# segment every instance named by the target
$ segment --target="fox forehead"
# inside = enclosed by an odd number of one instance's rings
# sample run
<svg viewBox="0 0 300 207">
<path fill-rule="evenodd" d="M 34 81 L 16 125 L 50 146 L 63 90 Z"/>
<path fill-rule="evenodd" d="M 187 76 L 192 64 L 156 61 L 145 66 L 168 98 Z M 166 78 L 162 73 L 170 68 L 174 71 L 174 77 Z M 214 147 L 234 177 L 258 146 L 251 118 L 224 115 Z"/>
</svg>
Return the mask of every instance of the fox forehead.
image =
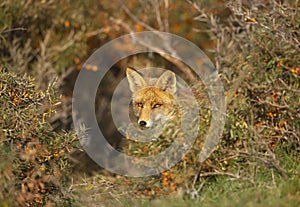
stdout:
<svg viewBox="0 0 300 207">
<path fill-rule="evenodd" d="M 175 100 L 174 96 L 170 93 L 164 91 L 159 88 L 155 87 L 149 87 L 140 90 L 134 93 L 132 98 L 134 102 L 149 103 L 169 104 L 173 103 Z"/>
</svg>

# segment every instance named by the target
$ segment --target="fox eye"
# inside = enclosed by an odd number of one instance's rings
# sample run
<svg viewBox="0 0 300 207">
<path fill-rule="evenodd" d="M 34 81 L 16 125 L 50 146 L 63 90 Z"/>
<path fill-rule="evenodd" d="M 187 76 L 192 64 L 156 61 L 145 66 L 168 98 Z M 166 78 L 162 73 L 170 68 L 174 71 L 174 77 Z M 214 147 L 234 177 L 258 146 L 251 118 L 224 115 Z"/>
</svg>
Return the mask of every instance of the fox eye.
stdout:
<svg viewBox="0 0 300 207">
<path fill-rule="evenodd" d="M 143 108 L 143 104 L 139 102 L 138 104 L 137 102 L 137 106 Z"/>
<path fill-rule="evenodd" d="M 156 104 L 152 107 L 154 108 L 158 108 L 163 104 Z"/>
</svg>

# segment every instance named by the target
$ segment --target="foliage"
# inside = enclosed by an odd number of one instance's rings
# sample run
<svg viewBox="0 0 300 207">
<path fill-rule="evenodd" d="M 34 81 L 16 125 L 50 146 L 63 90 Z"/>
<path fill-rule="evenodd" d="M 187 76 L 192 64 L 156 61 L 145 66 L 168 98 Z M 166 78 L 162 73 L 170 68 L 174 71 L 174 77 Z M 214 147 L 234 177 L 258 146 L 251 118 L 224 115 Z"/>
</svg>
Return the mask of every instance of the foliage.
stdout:
<svg viewBox="0 0 300 207">
<path fill-rule="evenodd" d="M 69 179 L 67 177 L 70 172 L 70 163 L 67 159 L 66 155 L 71 150 L 75 137 L 71 134 L 67 133 L 63 134 L 58 134 L 53 131 L 46 119 L 54 113 L 57 102 L 57 98 L 51 86 L 44 92 L 36 89 L 32 78 L 25 76 L 21 77 L 7 71 L 3 67 L 0 71 L 0 112 L 1 116 L 0 132 L 1 136 L 0 145 L 1 162 L 0 173 L 0 182 L 2 187 L 0 193 L 0 202 L 2 206 L 40 206 L 54 204 L 70 204 L 73 198 L 65 191 L 64 187 Z"/>
<path fill-rule="evenodd" d="M 235 205 L 258 206 L 295 205 L 299 204 L 299 149 L 300 141 L 299 76 L 300 72 L 299 33 L 299 2 L 270 0 L 239 1 L 235 0 L 226 1 L 212 0 L 204 1 L 188 0 L 182 1 L 160 0 L 101 1 L 21 1 L 14 0 L 0 2 L 0 62 L 6 69 L 1 69 L 0 90 L 1 110 L 0 127 L 1 139 L 0 154 L 4 161 L 0 165 L 0 182 L 3 189 L 0 193 L 1 205 L 45 205 L 49 203 L 64 204 L 68 205 L 74 196 L 85 205 L 94 205 L 95 201 L 104 205 L 135 206 L 151 205 L 196 206 L 200 203 L 207 206 L 216 206 L 220 203 L 230 206 L 233 199 Z M 178 165 L 160 175 L 143 178 L 128 178 L 109 174 L 103 170 L 93 177 L 73 176 L 75 182 L 68 188 L 65 175 L 69 173 L 69 161 L 66 156 L 74 141 L 73 134 L 53 132 L 47 120 L 54 115 L 55 122 L 51 121 L 52 125 L 63 125 L 62 128 L 71 129 L 71 115 L 70 104 L 72 89 L 77 73 L 85 59 L 97 48 L 107 42 L 125 33 L 155 30 L 170 32 L 187 38 L 203 49 L 215 63 L 226 90 L 227 108 L 227 121 L 222 139 L 215 152 L 203 163 L 199 163 L 197 158 L 210 122 L 209 100 L 205 93 L 199 95 L 201 110 L 201 119 L 199 137 L 191 150 Z M 108 74 L 102 94 L 110 93 L 116 86 L 116 81 L 124 78 L 123 69 L 128 65 L 165 67 L 178 71 L 178 65 L 158 55 L 142 55 L 122 60 L 113 67 L 112 74 Z M 172 127 L 165 132 L 166 138 L 158 142 L 136 143 L 124 139 L 123 152 L 137 156 L 146 156 L 162 150 L 176 139 L 175 135 L 181 135 Z M 20 74 L 28 73 L 36 79 L 7 72 L 8 68 Z M 102 104 L 109 103 L 109 97 L 100 97 L 98 101 Z M 57 100 L 53 87 L 64 95 Z M 195 87 L 205 90 L 201 83 L 195 83 Z M 97 116 L 106 117 L 106 110 Z M 57 84 L 50 86 L 53 80 L 57 80 Z M 62 101 L 60 106 L 56 105 L 57 101 Z M 53 114 L 54 106 L 57 113 Z"/>
</svg>

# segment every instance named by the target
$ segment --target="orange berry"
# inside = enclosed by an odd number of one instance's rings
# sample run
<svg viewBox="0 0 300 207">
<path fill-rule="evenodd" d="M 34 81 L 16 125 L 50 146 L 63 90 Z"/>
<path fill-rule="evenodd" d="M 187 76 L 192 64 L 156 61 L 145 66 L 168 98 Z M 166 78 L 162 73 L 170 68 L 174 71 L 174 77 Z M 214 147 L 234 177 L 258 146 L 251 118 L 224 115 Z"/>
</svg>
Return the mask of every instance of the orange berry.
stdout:
<svg viewBox="0 0 300 207">
<path fill-rule="evenodd" d="M 64 20 L 64 24 L 65 28 L 69 28 L 70 26 L 70 22 L 66 20 L 65 22 Z"/>
</svg>

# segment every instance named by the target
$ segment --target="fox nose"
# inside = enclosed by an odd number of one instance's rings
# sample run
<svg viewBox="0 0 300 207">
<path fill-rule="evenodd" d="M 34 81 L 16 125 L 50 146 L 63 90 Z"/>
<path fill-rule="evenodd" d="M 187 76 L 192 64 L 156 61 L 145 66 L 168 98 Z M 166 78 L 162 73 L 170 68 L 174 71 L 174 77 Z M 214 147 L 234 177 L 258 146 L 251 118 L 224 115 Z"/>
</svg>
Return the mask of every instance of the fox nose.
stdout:
<svg viewBox="0 0 300 207">
<path fill-rule="evenodd" d="M 139 125 L 142 127 L 146 127 L 147 124 L 146 121 L 142 120 L 140 122 L 139 120 Z"/>
</svg>

